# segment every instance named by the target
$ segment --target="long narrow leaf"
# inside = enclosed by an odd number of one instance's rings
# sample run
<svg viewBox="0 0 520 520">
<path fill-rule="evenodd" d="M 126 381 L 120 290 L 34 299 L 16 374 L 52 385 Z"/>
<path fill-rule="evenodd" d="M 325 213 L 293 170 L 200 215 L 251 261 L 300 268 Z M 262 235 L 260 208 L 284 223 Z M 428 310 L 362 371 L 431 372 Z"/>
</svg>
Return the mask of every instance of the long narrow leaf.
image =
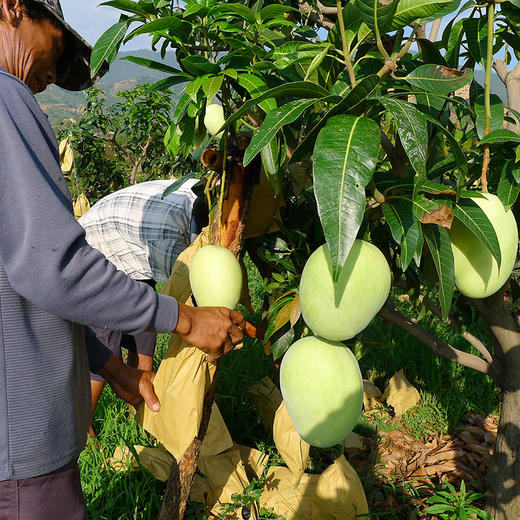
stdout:
<svg viewBox="0 0 520 520">
<path fill-rule="evenodd" d="M 380 79 L 377 75 L 370 75 L 363 79 L 352 88 L 337 105 L 330 109 L 311 130 L 304 139 L 298 146 L 293 153 L 291 162 L 299 161 L 310 155 L 314 146 L 318 133 L 325 125 L 328 119 L 334 116 L 344 113 L 351 113 L 356 114 L 356 108 L 369 98 L 372 93 L 377 89 Z"/>
<path fill-rule="evenodd" d="M 436 225 L 427 224 L 423 226 L 424 237 L 432 256 L 439 280 L 439 298 L 443 317 L 448 318 L 453 297 L 455 280 L 454 271 L 454 258 L 448 233 L 446 229 Z"/>
<path fill-rule="evenodd" d="M 468 198 L 462 198 L 459 202 L 451 206 L 452 214 L 457 218 L 470 230 L 474 233 L 488 250 L 489 250 L 496 260 L 499 266 L 501 263 L 501 252 L 499 242 L 494 228 L 488 217 L 478 205 L 472 200 Z"/>
<path fill-rule="evenodd" d="M 283 126 L 292 122 L 298 118 L 307 108 L 313 105 L 317 102 L 314 98 L 310 100 L 299 100 L 288 103 L 279 108 L 269 112 L 259 129 L 255 132 L 251 141 L 245 152 L 243 165 L 247 166 L 256 155 L 274 138 L 276 134 Z"/>
<path fill-rule="evenodd" d="M 402 100 L 394 98 L 386 98 L 380 97 L 379 100 L 384 106 L 394 117 L 397 123 L 397 128 L 400 139 L 412 166 L 419 176 L 418 185 L 421 185 L 426 178 L 426 158 L 428 143 L 428 133 L 426 120 L 422 114 L 412 104 Z"/>
<path fill-rule="evenodd" d="M 238 110 L 231 115 L 220 130 L 223 130 L 227 128 L 246 113 L 250 109 L 261 102 L 267 99 L 285 96 L 312 98 L 322 98 L 329 95 L 328 91 L 312 82 L 304 81 L 299 81 L 282 85 L 275 87 L 260 95 L 248 101 Z"/>
<path fill-rule="evenodd" d="M 326 125 L 319 133 L 314 151 L 314 163 L 313 167 L 314 185 L 320 219 L 331 255 L 334 280 L 337 280 L 356 237 L 363 218 L 365 207 L 365 188 L 374 173 L 380 142 L 380 128 L 373 120 L 349 115 L 338 115 L 329 119 Z"/>
<path fill-rule="evenodd" d="M 91 76 L 94 77 L 98 72 L 106 60 L 110 66 L 115 57 L 121 42 L 125 35 L 127 30 L 127 25 L 126 21 L 116 23 L 104 32 L 97 41 L 91 53 L 91 61 L 90 65 L 91 69 Z"/>
<path fill-rule="evenodd" d="M 402 200 L 395 204 L 383 204 L 382 207 L 384 216 L 390 228 L 393 238 L 401 246 L 401 266 L 403 273 L 407 269 L 414 257 L 420 240 L 420 225 L 414 217 L 412 201 Z"/>
</svg>

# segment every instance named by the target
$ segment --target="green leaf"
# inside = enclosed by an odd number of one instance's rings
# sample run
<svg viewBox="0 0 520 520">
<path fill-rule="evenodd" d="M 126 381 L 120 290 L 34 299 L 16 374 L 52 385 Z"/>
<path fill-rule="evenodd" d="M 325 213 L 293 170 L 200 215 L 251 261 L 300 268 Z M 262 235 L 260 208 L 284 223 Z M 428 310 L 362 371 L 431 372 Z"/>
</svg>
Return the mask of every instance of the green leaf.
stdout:
<svg viewBox="0 0 520 520">
<path fill-rule="evenodd" d="M 455 137 L 451 133 L 441 122 L 428 114 L 422 113 L 423 117 L 429 122 L 436 126 L 445 136 L 448 140 L 450 144 L 452 152 L 458 167 L 466 174 L 468 170 L 468 166 L 467 159 L 459 143 Z"/>
<path fill-rule="evenodd" d="M 407 76 L 401 78 L 414 86 L 433 93 L 442 94 L 448 94 L 457 90 L 463 87 L 473 79 L 473 72 L 470 68 L 462 71 L 438 65 L 428 64 L 421 66 L 414 70 Z"/>
<path fill-rule="evenodd" d="M 458 9 L 462 0 L 452 0 L 439 10 L 434 13 L 433 15 L 426 17 L 421 20 L 422 23 L 426 23 L 431 22 L 449 15 Z"/>
<path fill-rule="evenodd" d="M 454 287 L 454 258 L 448 233 L 446 229 L 438 226 L 429 224 L 423 226 L 424 237 L 432 256 L 439 280 L 439 298 L 443 317 L 448 318 L 453 297 Z"/>
<path fill-rule="evenodd" d="M 516 134 L 516 133 L 506 129 L 500 130 L 495 130 L 491 132 L 486 136 L 480 140 L 479 145 L 512 142 L 520 143 L 520 135 Z"/>
<path fill-rule="evenodd" d="M 271 4 L 261 9 L 260 14 L 260 18 L 262 22 L 275 18 L 288 12 L 298 12 L 298 10 L 288 6 L 275 4 Z"/>
<path fill-rule="evenodd" d="M 426 178 L 426 160 L 428 144 L 428 132 L 426 120 L 413 104 L 396 98 L 388 98 L 380 97 L 379 100 L 384 106 L 393 116 L 397 123 L 397 128 L 400 139 L 412 166 L 419 176 L 417 183 L 419 187 Z"/>
<path fill-rule="evenodd" d="M 416 20 L 429 17 L 451 2 L 451 0 L 400 0 L 393 19 L 392 29 L 397 29 L 409 25 Z"/>
<path fill-rule="evenodd" d="M 377 75 L 369 75 L 356 84 L 335 107 L 331 108 L 310 131 L 294 151 L 290 162 L 296 162 L 301 160 L 308 156 L 312 151 L 319 131 L 324 127 L 326 123 L 331 117 L 352 111 L 354 114 L 356 108 L 369 97 L 378 87 L 380 79 Z"/>
<path fill-rule="evenodd" d="M 108 6 L 113 7 L 122 11 L 128 12 L 144 16 L 146 16 L 153 13 L 153 8 L 146 8 L 146 5 L 141 2 L 136 2 L 129 0 L 112 0 L 98 4 L 101 6 Z"/>
<path fill-rule="evenodd" d="M 487 52 L 487 20 L 484 18 L 467 18 L 463 21 L 463 25 L 466 35 L 466 41 L 470 54 L 476 62 L 485 67 Z"/>
<path fill-rule="evenodd" d="M 295 333 L 294 328 L 290 328 L 285 332 L 271 344 L 271 348 L 273 355 L 274 360 L 276 360 L 283 356 L 283 355 L 288 349 L 294 341 Z M 277 335 L 273 335 L 273 339 L 274 337 Z M 283 328 L 280 330 L 284 330 Z"/>
<path fill-rule="evenodd" d="M 439 505 L 434 505 L 428 508 L 425 512 L 431 514 L 437 514 L 444 513 L 450 511 L 454 511 L 457 509 L 453 506 L 448 504 L 437 504 Z"/>
<path fill-rule="evenodd" d="M 186 83 L 190 81 L 193 77 L 186 74 L 183 76 L 179 75 L 173 76 L 168 77 L 160 80 L 153 84 L 151 88 L 153 90 L 166 90 L 175 85 L 182 83 Z"/>
<path fill-rule="evenodd" d="M 255 98 L 269 90 L 268 86 L 262 78 L 253 74 L 246 73 L 238 75 L 238 84 L 248 91 L 252 98 Z M 277 104 L 274 98 L 269 98 L 257 104 L 266 113 L 277 108 Z"/>
<path fill-rule="evenodd" d="M 401 247 L 401 268 L 404 273 L 413 259 L 420 241 L 420 234 L 421 232 L 420 225 L 414 217 L 413 210 L 413 203 L 408 200 L 400 200 L 395 204 L 383 204 L 382 207 L 384 217 L 390 227 L 391 232 L 394 239 Z"/>
<path fill-rule="evenodd" d="M 127 29 L 127 25 L 126 21 L 116 23 L 103 33 L 97 41 L 92 51 L 90 64 L 91 70 L 91 76 L 94 77 L 99 71 L 105 61 L 110 65 L 113 61 L 116 55 L 122 40 L 126 33 Z"/>
<path fill-rule="evenodd" d="M 273 88 L 254 98 L 246 102 L 240 109 L 235 112 L 227 119 L 225 124 L 221 129 L 226 129 L 237 120 L 245 114 L 248 110 L 266 99 L 286 96 L 312 98 L 322 98 L 328 96 L 329 92 L 325 89 L 312 82 L 304 81 L 295 82 L 289 83 Z"/>
<path fill-rule="evenodd" d="M 462 43 L 463 33 L 464 35 L 463 24 L 464 20 L 458 20 L 453 26 L 450 32 L 446 51 L 445 56 L 446 61 L 450 67 L 456 68 L 459 62 Z"/>
<path fill-rule="evenodd" d="M 491 110 L 490 131 L 502 129 L 504 120 L 504 105 L 500 97 L 495 94 L 491 94 Z M 484 95 L 480 95 L 475 99 L 474 106 L 476 117 L 476 128 L 478 136 L 481 140 L 484 136 L 485 128 L 485 114 Z"/>
<path fill-rule="evenodd" d="M 173 116 L 172 120 L 172 124 L 177 125 L 183 117 L 192 101 L 190 96 L 188 94 L 184 94 L 179 101 L 176 106 Z"/>
<path fill-rule="evenodd" d="M 131 62 L 148 68 L 153 70 L 157 70 L 163 72 L 174 75 L 178 74 L 187 77 L 187 76 L 184 72 L 180 70 L 165 64 L 165 63 L 152 60 L 151 59 L 134 56 L 125 56 L 125 57 L 120 58 Z"/>
<path fill-rule="evenodd" d="M 331 44 L 324 43 L 320 44 L 303 42 L 287 42 L 279 48 L 275 48 L 270 55 L 271 60 L 273 60 L 277 69 L 282 70 L 301 61 L 311 59 L 322 53 L 323 49 L 328 49 Z"/>
<path fill-rule="evenodd" d="M 423 62 L 430 64 L 435 64 L 443 66 L 448 66 L 445 59 L 441 53 L 437 44 L 431 41 L 427 38 L 417 38 L 417 43 L 420 50 Z"/>
<path fill-rule="evenodd" d="M 163 193 L 161 198 L 163 199 L 172 193 L 176 191 L 186 182 L 191 179 L 193 179 L 197 178 L 196 174 L 192 172 L 191 172 L 174 181 L 172 184 L 167 187 Z"/>
<path fill-rule="evenodd" d="M 333 279 L 337 280 L 359 230 L 363 218 L 365 206 L 365 189 L 375 170 L 380 142 L 380 128 L 373 120 L 349 115 L 338 115 L 329 119 L 324 127 L 319 133 L 314 151 L 313 175 L 315 196 L 318 204 L 318 211 L 325 236 L 331 254 L 333 273 Z"/>
<path fill-rule="evenodd" d="M 220 70 L 219 66 L 211 62 L 206 58 L 200 55 L 193 55 L 185 58 L 181 60 L 182 64 L 188 72 L 194 76 L 198 76 L 206 74 L 217 74 Z"/>
<path fill-rule="evenodd" d="M 330 47 L 328 46 L 324 48 L 323 49 L 320 54 L 317 54 L 312 60 L 307 70 L 305 75 L 304 80 L 308 80 L 311 75 L 321 64 L 327 55 L 328 52 Z"/>
<path fill-rule="evenodd" d="M 385 28 L 390 24 L 395 13 L 399 0 L 356 0 L 355 4 L 359 11 L 361 17 L 364 23 L 373 30 L 377 27 L 380 32 L 384 32 Z"/>
<path fill-rule="evenodd" d="M 207 99 L 211 101 L 215 95 L 219 92 L 223 82 L 224 78 L 223 76 L 213 76 L 208 78 L 203 82 L 202 87 Z"/>
<path fill-rule="evenodd" d="M 280 171 L 278 141 L 275 136 L 261 151 L 261 158 L 265 173 L 273 188 L 276 196 L 280 193 L 283 186 L 283 176 Z"/>
<path fill-rule="evenodd" d="M 504 206 L 506 210 L 510 209 L 516 201 L 520 192 L 520 185 L 518 182 L 520 175 L 520 167 L 509 160 L 503 167 L 497 190 L 497 194 Z"/>
<path fill-rule="evenodd" d="M 127 37 L 126 42 L 142 34 L 153 34 L 162 31 L 169 31 L 177 37 L 181 38 L 183 33 L 191 27 L 189 23 L 183 21 L 177 17 L 173 16 L 167 16 L 142 25 L 135 30 Z"/>
<path fill-rule="evenodd" d="M 473 232 L 476 236 L 492 254 L 500 266 L 501 262 L 501 251 L 497 236 L 494 228 L 487 216 L 479 206 L 472 200 L 468 198 L 461 198 L 458 203 L 451 205 L 452 214 L 463 223 L 469 230 Z"/>
<path fill-rule="evenodd" d="M 314 99 L 311 100 L 297 100 L 286 104 L 281 107 L 267 113 L 266 117 L 259 129 L 254 132 L 252 140 L 245 152 L 243 164 L 247 166 L 256 155 L 274 138 L 276 134 L 283 126 L 292 122 L 298 118 L 307 108 L 318 102 Z"/>
<path fill-rule="evenodd" d="M 244 20 L 249 24 L 256 24 L 256 15 L 251 9 L 244 5 L 236 3 L 232 3 L 228 4 L 220 4 L 215 13 L 215 17 L 218 17 L 222 15 L 235 15 L 240 18 Z"/>
</svg>

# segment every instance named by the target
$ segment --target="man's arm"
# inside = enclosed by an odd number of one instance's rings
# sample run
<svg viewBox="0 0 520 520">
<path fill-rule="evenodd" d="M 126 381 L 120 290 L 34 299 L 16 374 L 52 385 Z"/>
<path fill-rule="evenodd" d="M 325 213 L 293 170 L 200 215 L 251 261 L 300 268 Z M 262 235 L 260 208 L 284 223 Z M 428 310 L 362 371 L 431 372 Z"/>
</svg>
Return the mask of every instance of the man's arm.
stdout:
<svg viewBox="0 0 520 520">
<path fill-rule="evenodd" d="M 88 245 L 85 240 L 83 228 L 74 219 L 66 185 L 59 167 L 56 141 L 49 126 L 44 124 L 36 102 L 28 90 L 13 79 L 4 79 L 1 84 L 0 109 L 0 259 L 14 290 L 31 302 L 51 313 L 70 321 L 132 333 L 145 329 L 168 332 L 176 328 L 178 307 L 175 300 L 158 294 L 150 287 L 132 280 L 109 263 L 103 255 Z"/>
</svg>

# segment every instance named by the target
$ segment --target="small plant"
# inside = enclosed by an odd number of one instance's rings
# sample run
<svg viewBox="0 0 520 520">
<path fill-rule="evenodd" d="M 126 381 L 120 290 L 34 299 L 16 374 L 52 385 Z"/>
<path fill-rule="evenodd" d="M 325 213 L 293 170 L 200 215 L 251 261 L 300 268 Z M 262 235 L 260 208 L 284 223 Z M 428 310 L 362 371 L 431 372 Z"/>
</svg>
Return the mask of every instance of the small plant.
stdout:
<svg viewBox="0 0 520 520">
<path fill-rule="evenodd" d="M 438 492 L 427 500 L 427 504 L 433 504 L 426 511 L 426 513 L 438 515 L 442 520 L 465 520 L 471 518 L 479 518 L 483 520 L 493 520 L 493 518 L 486 512 L 470 504 L 473 502 L 484 497 L 483 493 L 474 492 L 466 490 L 465 482 L 462 480 L 459 493 L 450 483 L 446 483 L 445 488 L 448 490 L 443 490 Z"/>
<path fill-rule="evenodd" d="M 254 480 L 244 489 L 243 493 L 231 495 L 233 502 L 222 506 L 219 515 L 220 520 L 228 518 L 228 515 L 238 512 L 243 520 L 248 520 L 252 517 L 251 510 L 259 507 L 259 502 L 263 489 L 264 479 L 257 479 L 259 480 Z M 268 509 L 261 507 L 259 510 L 259 516 L 260 520 L 285 520 L 285 517 L 278 516 L 272 509 Z"/>
</svg>

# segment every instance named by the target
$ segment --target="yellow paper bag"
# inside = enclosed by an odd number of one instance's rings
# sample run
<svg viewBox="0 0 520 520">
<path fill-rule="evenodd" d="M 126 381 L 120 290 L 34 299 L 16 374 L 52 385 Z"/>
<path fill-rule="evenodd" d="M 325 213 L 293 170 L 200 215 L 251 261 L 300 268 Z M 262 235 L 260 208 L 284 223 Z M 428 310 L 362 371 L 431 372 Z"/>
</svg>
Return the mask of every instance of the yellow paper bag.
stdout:
<svg viewBox="0 0 520 520">
<path fill-rule="evenodd" d="M 269 455 L 253 448 L 241 445 L 237 445 L 240 453 L 241 459 L 245 467 L 247 476 L 248 476 L 249 480 L 253 480 L 261 478 L 266 467 L 267 467 Z"/>
<path fill-rule="evenodd" d="M 279 230 L 274 218 L 281 220 L 280 209 L 285 203 L 283 193 L 276 196 L 272 186 L 263 168 L 260 170 L 260 180 L 259 184 L 254 186 L 249 207 L 248 216 L 244 233 L 244 238 L 251 238 L 261 236 L 265 234 Z"/>
<path fill-rule="evenodd" d="M 314 498 L 312 502 L 312 518 L 316 520 L 353 520 L 368 517 L 368 507 L 366 497 L 360 480 L 356 472 L 342 455 L 320 475 L 316 488 Z"/>
<path fill-rule="evenodd" d="M 167 353 L 161 363 L 154 380 L 154 390 L 161 404 L 161 409 L 158 413 L 150 411 L 148 407 L 141 404 L 137 411 L 135 418 L 138 423 L 162 443 L 166 448 L 177 460 L 181 458 L 197 434 L 202 416 L 203 403 L 206 390 L 209 386 L 215 372 L 215 366 L 207 362 L 205 353 L 191 346 L 176 335 L 172 335 Z"/>
<path fill-rule="evenodd" d="M 90 203 L 84 193 L 81 193 L 74 202 L 73 204 L 74 218 L 78 219 L 87 212 L 90 208 Z"/>
<path fill-rule="evenodd" d="M 248 388 L 248 390 L 251 396 L 251 400 L 257 411 L 264 425 L 270 430 L 273 428 L 275 415 L 282 402 L 282 396 L 279 390 L 274 384 L 269 377 L 265 377 L 265 378 Z"/>
<path fill-rule="evenodd" d="M 204 484 L 198 483 L 195 493 L 191 498 L 203 496 L 205 499 L 205 505 L 210 506 L 212 514 L 218 515 L 223 505 L 233 503 L 232 495 L 243 493 L 244 489 L 249 485 L 249 481 L 239 448 L 236 446 L 222 454 L 206 458 L 199 460 L 198 468 L 203 475 L 205 482 Z M 252 520 L 258 520 L 258 511 L 256 507 L 252 507 L 250 511 Z M 240 519 L 241 508 L 233 514 L 225 517 L 231 519 L 235 518 Z"/>
<path fill-rule="evenodd" d="M 270 468 L 266 478 L 264 490 L 260 498 L 260 505 L 267 509 L 272 509 L 278 516 L 284 516 L 286 520 L 313 520 L 312 511 L 312 502 L 319 475 L 303 474 L 298 485 L 294 484 L 294 476 L 291 471 L 287 468 L 279 466 L 274 466 Z"/>
<path fill-rule="evenodd" d="M 148 447 L 136 445 L 134 448 L 139 458 L 139 462 L 158 480 L 165 481 L 168 479 L 173 459 L 172 455 L 162 447 Z M 127 446 L 117 446 L 112 457 L 106 461 L 108 465 L 117 471 L 126 471 L 127 469 L 138 470 L 139 464 Z"/>
<path fill-rule="evenodd" d="M 217 455 L 233 447 L 233 441 L 218 407 L 214 401 L 207 431 L 201 446 L 200 457 L 201 459 L 207 457 Z"/>
<path fill-rule="evenodd" d="M 285 462 L 293 474 L 293 483 L 297 484 L 300 480 L 305 470 L 310 449 L 310 445 L 300 437 L 288 412 L 285 402 L 282 402 L 276 413 L 274 422 L 273 431 L 274 441 L 279 452 Z"/>
</svg>

